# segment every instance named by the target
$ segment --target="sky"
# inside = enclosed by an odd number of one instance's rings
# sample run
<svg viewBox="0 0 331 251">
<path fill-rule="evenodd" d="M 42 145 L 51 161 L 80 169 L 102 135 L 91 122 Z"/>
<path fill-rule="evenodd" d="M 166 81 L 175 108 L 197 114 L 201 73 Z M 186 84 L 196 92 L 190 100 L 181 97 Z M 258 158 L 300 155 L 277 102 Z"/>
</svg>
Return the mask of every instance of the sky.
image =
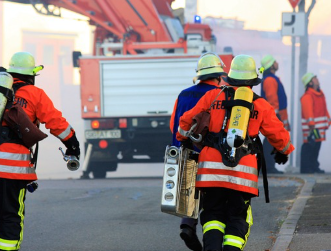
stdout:
<svg viewBox="0 0 331 251">
<path fill-rule="evenodd" d="M 212 0 L 198 0 L 198 14 L 203 17 L 208 16 L 237 19 L 245 22 L 245 29 L 276 31 L 281 29 L 282 19 L 281 21 L 282 12 L 292 12 L 293 9 L 288 0 Z M 310 16 L 309 27 L 309 33 L 318 34 L 331 35 L 331 25 L 328 24 L 331 22 L 331 0 L 316 0 L 316 4 Z M 175 0 L 172 5 L 172 8 L 185 7 L 185 0 Z M 306 9 L 310 6 L 311 0 L 306 0 Z"/>
</svg>

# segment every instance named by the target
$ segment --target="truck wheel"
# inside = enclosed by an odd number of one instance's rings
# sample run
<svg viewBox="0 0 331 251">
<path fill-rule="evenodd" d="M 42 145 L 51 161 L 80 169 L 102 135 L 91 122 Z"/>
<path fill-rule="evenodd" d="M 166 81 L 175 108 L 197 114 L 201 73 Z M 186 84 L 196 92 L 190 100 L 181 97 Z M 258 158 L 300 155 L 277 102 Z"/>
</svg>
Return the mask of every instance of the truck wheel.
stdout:
<svg viewBox="0 0 331 251">
<path fill-rule="evenodd" d="M 93 175 L 94 178 L 97 179 L 102 179 L 106 178 L 106 170 L 101 169 L 97 169 L 92 171 Z"/>
<path fill-rule="evenodd" d="M 114 161 L 106 161 L 94 162 L 94 161 L 90 163 L 89 168 L 93 174 L 93 177 L 96 178 L 106 178 L 106 172 L 109 171 L 113 171 L 113 172 L 117 170 L 118 163 Z"/>
</svg>

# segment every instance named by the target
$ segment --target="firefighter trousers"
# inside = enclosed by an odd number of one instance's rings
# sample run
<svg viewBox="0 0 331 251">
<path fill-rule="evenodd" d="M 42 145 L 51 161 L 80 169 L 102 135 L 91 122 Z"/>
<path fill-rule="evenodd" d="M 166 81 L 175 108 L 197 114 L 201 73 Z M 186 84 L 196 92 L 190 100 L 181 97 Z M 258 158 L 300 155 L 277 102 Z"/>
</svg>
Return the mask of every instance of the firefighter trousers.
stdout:
<svg viewBox="0 0 331 251">
<path fill-rule="evenodd" d="M 225 188 L 211 187 L 211 188 L 202 188 L 203 196 L 203 209 L 200 215 L 200 219 L 203 230 L 203 243 L 204 251 L 236 251 L 243 250 L 246 244 L 250 232 L 250 228 L 253 223 L 250 201 L 251 195 L 247 193 L 242 192 Z"/>
<path fill-rule="evenodd" d="M 25 204 L 26 186 L 28 182 L 24 180 L 15 180 L 0 178 L 0 250 L 19 250 L 21 243 L 23 239 L 24 217 L 25 213 Z"/>
<path fill-rule="evenodd" d="M 264 155 L 266 163 L 267 172 L 271 173 L 275 172 L 275 165 L 276 163 L 274 159 L 274 155 L 271 154 L 271 153 L 274 149 L 274 148 L 269 142 L 266 137 L 265 139 L 264 137 L 263 143 L 263 147 Z"/>
<path fill-rule="evenodd" d="M 313 173 L 318 172 L 320 163 L 318 161 L 319 152 L 321 147 L 321 142 L 316 142 L 312 140 L 306 143 L 303 143 L 301 150 L 301 163 L 300 170 L 301 168 L 301 173 Z"/>
</svg>

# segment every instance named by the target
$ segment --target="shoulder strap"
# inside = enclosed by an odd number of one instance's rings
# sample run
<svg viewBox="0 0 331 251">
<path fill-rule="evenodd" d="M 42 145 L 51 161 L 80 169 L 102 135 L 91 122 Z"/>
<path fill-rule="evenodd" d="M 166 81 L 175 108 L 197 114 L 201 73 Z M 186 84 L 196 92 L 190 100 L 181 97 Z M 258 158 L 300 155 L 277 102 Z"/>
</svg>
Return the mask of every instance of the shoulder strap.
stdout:
<svg viewBox="0 0 331 251">
<path fill-rule="evenodd" d="M 15 94 L 17 91 L 19 89 L 24 86 L 31 85 L 30 83 L 23 82 L 16 84 L 15 85 L 14 83 L 12 87 L 13 91 L 11 91 L 12 95 L 11 99 L 8 99 L 7 97 L 7 102 L 5 110 L 6 109 L 7 109 L 11 108 L 14 100 Z M 5 89 L 7 89 L 6 87 Z M 1 89 L 0 91 L 1 93 Z"/>
<path fill-rule="evenodd" d="M 0 87 L 0 93 L 1 93 L 6 97 L 8 101 L 12 101 L 14 96 L 14 93 L 12 89 L 9 89 L 5 87 L 1 86 Z"/>
<path fill-rule="evenodd" d="M 262 97 L 258 95 L 254 92 L 253 93 L 253 101 L 258 100 L 256 99 L 262 98 Z"/>
<path fill-rule="evenodd" d="M 254 109 L 253 108 L 253 104 L 247 101 L 243 100 L 224 100 L 222 103 L 221 107 L 222 109 L 231 108 L 234 106 L 242 106 L 248 108 L 250 110 Z"/>
<path fill-rule="evenodd" d="M 217 87 L 217 89 L 221 89 L 219 93 L 218 93 L 212 102 L 210 106 L 207 111 L 210 111 L 214 103 L 219 96 L 224 90 L 225 89 L 227 89 L 226 86 L 221 86 L 223 87 Z"/>
<path fill-rule="evenodd" d="M 263 147 L 261 140 L 259 136 L 257 136 L 255 141 L 257 145 L 258 151 L 256 155 L 257 155 L 258 170 L 258 174 L 262 169 L 263 184 L 265 196 L 265 200 L 267 204 L 268 203 L 270 202 L 269 195 L 268 183 L 267 172 L 266 164 L 264 156 Z"/>
<path fill-rule="evenodd" d="M 33 84 L 31 84 L 26 82 L 22 82 L 22 83 L 15 84 L 14 83 L 12 87 L 14 91 L 14 93 L 16 93 L 18 89 L 19 89 L 24 86 L 31 85 Z"/>
</svg>

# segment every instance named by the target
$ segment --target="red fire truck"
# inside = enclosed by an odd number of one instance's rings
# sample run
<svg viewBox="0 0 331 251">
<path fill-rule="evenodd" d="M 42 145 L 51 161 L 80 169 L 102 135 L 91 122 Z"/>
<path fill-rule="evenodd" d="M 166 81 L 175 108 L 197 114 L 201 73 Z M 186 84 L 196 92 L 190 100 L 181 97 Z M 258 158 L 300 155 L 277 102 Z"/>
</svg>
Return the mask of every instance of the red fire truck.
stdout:
<svg viewBox="0 0 331 251">
<path fill-rule="evenodd" d="M 61 17 L 61 7 L 83 15 L 90 19 L 90 25 L 95 26 L 94 34 L 94 47 L 93 56 L 86 57 L 78 52 L 73 52 L 74 66 L 80 67 L 81 79 L 81 113 L 84 121 L 85 139 L 85 161 L 83 177 L 87 177 L 91 171 L 94 178 L 105 178 L 107 171 L 116 171 L 118 163 L 157 162 L 163 162 L 164 150 L 166 145 L 171 144 L 171 135 L 169 127 L 169 123 L 174 103 L 180 91 L 193 84 L 192 79 L 195 75 L 196 62 L 199 56 L 205 51 L 215 51 L 216 42 L 209 26 L 201 23 L 188 23 L 182 24 L 178 18 L 173 15 L 171 3 L 175 0 L 40 0 L 35 1 L 7 0 L 12 2 L 32 4 L 39 13 Z M 229 68 L 233 55 L 220 55 L 226 66 Z"/>
</svg>

